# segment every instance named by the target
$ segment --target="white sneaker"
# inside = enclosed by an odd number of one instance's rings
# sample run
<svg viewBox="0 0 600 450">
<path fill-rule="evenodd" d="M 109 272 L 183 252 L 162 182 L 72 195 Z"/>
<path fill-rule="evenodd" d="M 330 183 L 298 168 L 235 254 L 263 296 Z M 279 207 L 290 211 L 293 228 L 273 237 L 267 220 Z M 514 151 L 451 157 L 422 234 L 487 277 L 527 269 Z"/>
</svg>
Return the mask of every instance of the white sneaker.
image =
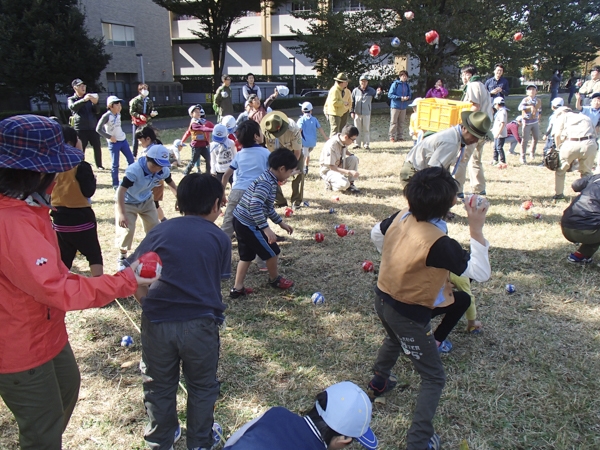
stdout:
<svg viewBox="0 0 600 450">
<path fill-rule="evenodd" d="M 125 254 L 120 254 L 118 258 L 117 267 L 117 272 L 119 272 L 126 269 L 127 268 L 126 261 L 127 255 Z"/>
</svg>

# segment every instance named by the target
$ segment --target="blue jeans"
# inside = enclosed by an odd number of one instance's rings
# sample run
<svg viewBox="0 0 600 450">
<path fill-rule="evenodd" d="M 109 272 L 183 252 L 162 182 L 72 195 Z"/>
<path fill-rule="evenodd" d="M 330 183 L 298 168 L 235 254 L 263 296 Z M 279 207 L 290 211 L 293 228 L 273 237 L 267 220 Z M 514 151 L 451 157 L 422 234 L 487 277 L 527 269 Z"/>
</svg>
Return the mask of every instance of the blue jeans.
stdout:
<svg viewBox="0 0 600 450">
<path fill-rule="evenodd" d="M 134 162 L 134 158 L 128 143 L 126 139 L 126 140 L 114 142 L 116 143 L 109 142 L 108 147 L 111 157 L 112 164 L 111 169 L 112 183 L 113 187 L 117 187 L 119 184 L 119 180 L 118 175 L 119 167 L 120 153 L 123 153 L 129 165 Z"/>
<path fill-rule="evenodd" d="M 518 143 L 518 142 L 514 136 L 510 135 L 505 138 L 505 144 L 510 144 L 509 154 L 517 154 L 514 150 Z"/>
<path fill-rule="evenodd" d="M 499 161 L 502 163 L 506 163 L 505 153 L 503 148 L 505 141 L 506 138 L 496 138 L 494 141 L 494 145 L 493 160 L 495 161 Z"/>
</svg>

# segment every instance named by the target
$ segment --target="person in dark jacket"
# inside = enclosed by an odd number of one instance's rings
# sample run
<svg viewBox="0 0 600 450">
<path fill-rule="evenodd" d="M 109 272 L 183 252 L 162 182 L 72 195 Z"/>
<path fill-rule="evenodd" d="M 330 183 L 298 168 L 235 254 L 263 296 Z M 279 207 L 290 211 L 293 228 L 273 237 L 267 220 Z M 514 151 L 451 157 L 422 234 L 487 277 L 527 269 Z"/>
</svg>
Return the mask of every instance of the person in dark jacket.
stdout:
<svg viewBox="0 0 600 450">
<path fill-rule="evenodd" d="M 567 257 L 567 261 L 577 264 L 588 264 L 593 262 L 592 257 L 596 251 L 600 248 L 600 174 L 578 179 L 572 184 L 572 189 L 576 192 L 581 192 L 564 211 L 561 221 L 561 229 L 564 236 L 568 241 L 579 244 L 578 249 Z"/>
<path fill-rule="evenodd" d="M 68 98 L 68 107 L 72 113 L 71 125 L 76 131 L 82 143 L 84 153 L 88 143 L 91 144 L 94 150 L 94 158 L 97 169 L 103 170 L 100 137 L 96 131 L 98 108 L 98 94 L 91 93 L 87 93 L 87 87 L 81 79 L 76 79 L 71 82 L 75 94 Z"/>
</svg>

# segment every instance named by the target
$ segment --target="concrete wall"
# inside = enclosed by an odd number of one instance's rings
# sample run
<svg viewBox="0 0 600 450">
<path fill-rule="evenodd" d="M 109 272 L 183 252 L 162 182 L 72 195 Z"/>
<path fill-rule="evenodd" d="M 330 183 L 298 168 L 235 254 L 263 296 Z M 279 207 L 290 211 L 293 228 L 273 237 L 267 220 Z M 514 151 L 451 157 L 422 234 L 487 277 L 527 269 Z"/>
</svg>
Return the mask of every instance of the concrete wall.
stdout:
<svg viewBox="0 0 600 450">
<path fill-rule="evenodd" d="M 141 79 L 140 59 L 135 55 L 142 52 L 144 60 L 144 69 L 146 82 L 173 82 L 170 19 L 169 12 L 149 0 L 80 0 L 80 6 L 86 15 L 86 25 L 92 37 L 102 37 L 102 22 L 134 27 L 135 39 L 135 47 L 122 47 L 110 45 L 106 46 L 106 52 L 112 55 L 112 59 L 100 79 L 103 85 L 107 86 L 106 72 L 113 73 L 125 73 L 134 74 L 137 82 Z"/>
</svg>

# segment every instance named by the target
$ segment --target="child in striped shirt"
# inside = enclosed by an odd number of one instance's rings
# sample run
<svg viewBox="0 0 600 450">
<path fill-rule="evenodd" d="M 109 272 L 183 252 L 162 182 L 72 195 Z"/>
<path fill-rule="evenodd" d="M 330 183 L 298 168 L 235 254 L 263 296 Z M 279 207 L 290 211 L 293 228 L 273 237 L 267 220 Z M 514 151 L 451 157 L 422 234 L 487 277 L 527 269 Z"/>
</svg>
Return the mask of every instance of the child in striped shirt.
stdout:
<svg viewBox="0 0 600 450">
<path fill-rule="evenodd" d="M 268 159 L 269 169 L 263 173 L 248 187 L 233 213 L 233 223 L 238 242 L 239 261 L 236 274 L 234 287 L 230 290 L 230 297 L 236 298 L 250 293 L 254 290 L 244 287 L 244 280 L 251 263 L 257 256 L 266 262 L 269 275 L 269 283 L 273 288 L 288 289 L 294 285 L 293 281 L 279 275 L 277 263 L 280 250 L 276 242 L 276 235 L 269 226 L 267 219 L 278 225 L 292 235 L 293 228 L 282 220 L 274 208 L 274 202 L 276 197 L 278 182 L 285 182 L 293 173 L 298 163 L 297 159 L 292 151 L 285 148 L 279 148 L 271 153 Z"/>
</svg>

